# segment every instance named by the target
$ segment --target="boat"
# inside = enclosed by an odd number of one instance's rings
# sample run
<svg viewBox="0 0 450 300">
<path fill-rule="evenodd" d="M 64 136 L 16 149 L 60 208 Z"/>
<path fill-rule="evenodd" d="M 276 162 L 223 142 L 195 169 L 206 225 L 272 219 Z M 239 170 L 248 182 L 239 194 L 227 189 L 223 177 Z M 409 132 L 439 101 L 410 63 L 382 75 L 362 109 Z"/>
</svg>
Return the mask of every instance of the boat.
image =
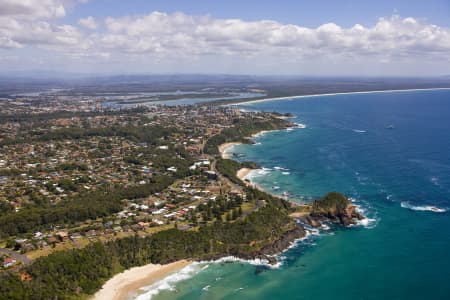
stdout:
<svg viewBox="0 0 450 300">
<path fill-rule="evenodd" d="M 430 211 L 437 212 L 441 213 L 446 211 L 447 210 L 443 209 L 433 206 L 430 206 L 429 209 Z"/>
<path fill-rule="evenodd" d="M 384 128 L 386 129 L 395 129 L 395 126 L 393 125 L 389 125 Z"/>
</svg>

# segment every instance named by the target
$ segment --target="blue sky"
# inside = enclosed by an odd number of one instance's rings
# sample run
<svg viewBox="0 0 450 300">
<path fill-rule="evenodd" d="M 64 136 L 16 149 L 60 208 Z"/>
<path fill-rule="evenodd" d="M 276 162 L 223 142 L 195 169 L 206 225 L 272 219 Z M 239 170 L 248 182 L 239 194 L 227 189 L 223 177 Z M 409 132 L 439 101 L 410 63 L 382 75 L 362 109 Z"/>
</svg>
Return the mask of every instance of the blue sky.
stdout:
<svg viewBox="0 0 450 300">
<path fill-rule="evenodd" d="M 106 74 L 129 73 L 221 73 L 327 75 L 402 76 L 406 75 L 427 76 L 450 74 L 450 0 L 411 1 L 325 0 L 306 1 L 230 0 L 223 1 L 205 0 L 16 0 L 0 0 L 0 73 L 25 72 L 40 70 Z"/>
</svg>

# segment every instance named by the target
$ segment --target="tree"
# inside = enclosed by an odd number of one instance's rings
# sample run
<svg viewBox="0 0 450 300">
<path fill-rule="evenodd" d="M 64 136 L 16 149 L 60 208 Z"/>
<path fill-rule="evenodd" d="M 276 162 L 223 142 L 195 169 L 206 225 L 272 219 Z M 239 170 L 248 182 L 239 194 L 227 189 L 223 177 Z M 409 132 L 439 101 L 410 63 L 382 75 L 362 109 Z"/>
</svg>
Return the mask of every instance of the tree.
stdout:
<svg viewBox="0 0 450 300">
<path fill-rule="evenodd" d="M 236 220 L 238 218 L 238 214 L 237 209 L 233 209 L 232 211 L 232 215 L 231 216 L 232 220 Z"/>
<path fill-rule="evenodd" d="M 193 225 L 194 226 L 198 226 L 198 221 L 197 216 L 195 212 L 193 212 L 191 217 L 191 221 Z"/>
</svg>

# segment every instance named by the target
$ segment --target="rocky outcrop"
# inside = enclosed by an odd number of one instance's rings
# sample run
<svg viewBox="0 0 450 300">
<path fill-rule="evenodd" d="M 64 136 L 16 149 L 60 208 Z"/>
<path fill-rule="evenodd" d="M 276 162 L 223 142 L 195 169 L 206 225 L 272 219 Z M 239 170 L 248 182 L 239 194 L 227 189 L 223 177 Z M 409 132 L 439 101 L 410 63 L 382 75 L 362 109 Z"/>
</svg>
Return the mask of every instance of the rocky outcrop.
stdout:
<svg viewBox="0 0 450 300">
<path fill-rule="evenodd" d="M 299 225 L 298 224 L 295 228 L 289 231 L 285 232 L 281 238 L 273 243 L 273 244 L 263 247 L 259 252 L 264 255 L 272 255 L 277 254 L 283 251 L 289 247 L 295 240 L 302 238 L 306 236 L 306 232 L 304 228 Z"/>
<path fill-rule="evenodd" d="M 321 226 L 321 219 L 320 221 L 318 217 L 314 217 L 309 215 L 304 218 L 304 221 L 311 226 L 316 228 Z M 324 219 L 326 218 L 321 218 Z"/>
<path fill-rule="evenodd" d="M 306 236 L 306 232 L 304 228 L 299 225 L 295 225 L 297 226 L 293 229 L 285 232 L 282 237 L 271 244 L 263 247 L 259 251 L 251 253 L 240 253 L 235 256 L 244 259 L 258 259 L 267 260 L 271 264 L 276 264 L 277 262 L 276 258 L 272 256 L 280 253 L 285 250 L 290 246 L 297 240 Z"/>
<path fill-rule="evenodd" d="M 348 226 L 356 223 L 356 220 L 360 220 L 364 218 L 359 212 L 357 212 L 356 208 L 351 202 L 348 198 L 341 194 L 336 192 L 331 192 L 321 199 L 313 202 L 310 216 L 304 219 L 307 223 L 314 227 L 320 226 L 321 221 L 328 220 L 333 222 L 338 223 L 344 226 Z"/>
<path fill-rule="evenodd" d="M 254 252 L 222 253 L 217 253 L 213 255 L 204 256 L 199 259 L 202 260 L 217 260 L 224 257 L 229 256 L 233 256 L 242 259 L 246 260 L 250 260 L 259 259 L 264 260 L 273 265 L 277 263 L 277 261 L 274 255 L 278 254 L 285 250 L 294 242 L 298 239 L 306 236 L 306 232 L 304 228 L 300 225 L 296 224 L 295 228 L 285 232 L 281 237 L 281 238 L 275 241 L 271 244 L 265 246 L 259 250 Z"/>
</svg>

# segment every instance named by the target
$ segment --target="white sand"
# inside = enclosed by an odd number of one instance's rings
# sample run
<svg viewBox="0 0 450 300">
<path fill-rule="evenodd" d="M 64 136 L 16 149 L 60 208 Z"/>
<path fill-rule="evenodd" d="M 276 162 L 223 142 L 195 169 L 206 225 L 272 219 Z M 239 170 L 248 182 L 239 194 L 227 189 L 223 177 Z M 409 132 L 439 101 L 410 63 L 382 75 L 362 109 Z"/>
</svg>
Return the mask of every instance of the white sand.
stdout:
<svg viewBox="0 0 450 300">
<path fill-rule="evenodd" d="M 218 147 L 222 158 L 225 159 L 229 159 L 231 156 L 231 154 L 227 153 L 226 152 L 227 149 L 233 146 L 241 144 L 242 143 L 236 142 L 229 142 L 231 143 L 226 143 L 222 144 Z"/>
<path fill-rule="evenodd" d="M 125 300 L 132 294 L 136 292 L 139 288 L 150 285 L 157 281 L 162 279 L 173 273 L 178 271 L 191 263 L 186 260 L 181 260 L 176 262 L 164 265 L 159 265 L 151 264 L 140 267 L 132 268 L 116 275 L 105 283 L 102 287 L 90 300 Z"/>
<path fill-rule="evenodd" d="M 247 184 L 251 184 L 250 183 L 249 181 L 245 181 L 246 177 L 253 169 L 247 168 L 242 168 L 238 170 L 236 176 L 240 179 Z"/>
</svg>

